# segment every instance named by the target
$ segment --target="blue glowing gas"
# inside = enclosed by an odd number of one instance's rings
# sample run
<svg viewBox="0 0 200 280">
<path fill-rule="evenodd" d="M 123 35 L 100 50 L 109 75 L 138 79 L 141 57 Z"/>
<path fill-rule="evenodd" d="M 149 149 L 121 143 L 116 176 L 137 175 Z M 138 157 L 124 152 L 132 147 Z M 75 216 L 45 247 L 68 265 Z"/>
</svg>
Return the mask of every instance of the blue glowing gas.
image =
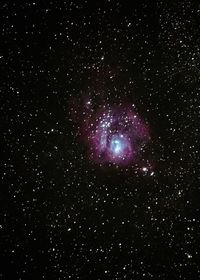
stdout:
<svg viewBox="0 0 200 280">
<path fill-rule="evenodd" d="M 124 138 L 123 140 L 123 136 L 114 135 L 111 140 L 110 143 L 110 149 L 111 153 L 115 156 L 123 156 L 123 153 L 126 147 L 126 142 Z"/>
</svg>

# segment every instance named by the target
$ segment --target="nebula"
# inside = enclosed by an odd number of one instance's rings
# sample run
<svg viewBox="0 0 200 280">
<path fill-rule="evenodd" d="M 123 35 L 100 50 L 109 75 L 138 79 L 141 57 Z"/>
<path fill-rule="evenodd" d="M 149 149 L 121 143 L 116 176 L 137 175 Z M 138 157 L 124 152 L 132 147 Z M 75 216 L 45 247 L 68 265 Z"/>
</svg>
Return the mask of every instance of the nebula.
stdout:
<svg viewBox="0 0 200 280">
<path fill-rule="evenodd" d="M 141 150 L 149 141 L 150 137 L 148 125 L 144 122 L 134 110 L 134 107 L 129 105 L 119 105 L 113 106 L 107 105 L 109 106 L 102 106 L 95 110 L 93 109 L 84 112 L 84 117 L 82 121 L 82 125 L 81 136 L 85 141 L 87 145 L 89 154 L 89 158 L 97 163 L 104 164 L 111 164 L 120 166 L 124 165 L 125 166 L 136 162 Z"/>
</svg>

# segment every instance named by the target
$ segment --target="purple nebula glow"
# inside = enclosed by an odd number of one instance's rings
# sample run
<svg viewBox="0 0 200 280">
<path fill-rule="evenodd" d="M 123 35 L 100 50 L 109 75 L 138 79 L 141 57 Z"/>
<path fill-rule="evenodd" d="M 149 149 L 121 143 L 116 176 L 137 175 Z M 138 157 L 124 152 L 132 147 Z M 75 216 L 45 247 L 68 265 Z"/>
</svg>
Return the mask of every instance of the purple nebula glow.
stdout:
<svg viewBox="0 0 200 280">
<path fill-rule="evenodd" d="M 97 110 L 96 113 L 88 114 L 82 128 L 82 135 L 86 141 L 89 149 L 89 154 L 90 158 L 99 163 L 103 164 L 109 163 L 119 165 L 127 165 L 136 161 L 138 154 L 143 147 L 148 141 L 150 139 L 149 130 L 147 126 L 139 117 L 133 110 L 130 106 L 117 106 L 115 107 L 106 107 L 106 108 Z"/>
</svg>

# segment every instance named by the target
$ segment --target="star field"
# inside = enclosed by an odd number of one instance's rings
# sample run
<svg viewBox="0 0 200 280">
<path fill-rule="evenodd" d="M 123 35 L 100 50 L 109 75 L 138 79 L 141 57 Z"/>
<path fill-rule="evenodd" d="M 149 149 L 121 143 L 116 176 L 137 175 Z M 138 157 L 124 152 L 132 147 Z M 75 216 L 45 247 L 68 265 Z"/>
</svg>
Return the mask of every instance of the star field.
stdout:
<svg viewBox="0 0 200 280">
<path fill-rule="evenodd" d="M 106 279 L 117 280 L 128 279 L 195 280 L 200 279 L 200 238 L 199 147 L 200 101 L 199 96 L 200 74 L 200 6 L 198 1 L 116 1 L 112 0 L 92 1 L 48 1 L 20 2 L 3 0 L 0 5 L 1 20 L 0 33 L 1 38 L 0 59 L 1 81 L 0 85 L 1 134 L 1 155 L 0 232 L 0 279 L 48 279 L 97 280 Z"/>
</svg>

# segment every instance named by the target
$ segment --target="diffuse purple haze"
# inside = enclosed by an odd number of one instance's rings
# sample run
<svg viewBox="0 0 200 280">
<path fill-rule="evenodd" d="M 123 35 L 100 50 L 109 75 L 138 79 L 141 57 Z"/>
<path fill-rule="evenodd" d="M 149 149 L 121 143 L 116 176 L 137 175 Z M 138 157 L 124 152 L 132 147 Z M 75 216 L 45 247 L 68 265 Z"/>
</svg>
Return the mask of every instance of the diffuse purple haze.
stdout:
<svg viewBox="0 0 200 280">
<path fill-rule="evenodd" d="M 81 133 L 82 137 L 86 140 L 89 150 L 89 157 L 98 163 L 105 164 L 107 163 L 119 165 L 127 165 L 135 162 L 137 158 L 139 152 L 142 148 L 148 141 L 150 139 L 149 130 L 147 126 L 134 111 L 131 106 L 123 105 L 117 106 L 108 106 L 100 109 L 95 112 L 97 113 L 89 114 L 91 113 L 86 114 Z"/>
</svg>

